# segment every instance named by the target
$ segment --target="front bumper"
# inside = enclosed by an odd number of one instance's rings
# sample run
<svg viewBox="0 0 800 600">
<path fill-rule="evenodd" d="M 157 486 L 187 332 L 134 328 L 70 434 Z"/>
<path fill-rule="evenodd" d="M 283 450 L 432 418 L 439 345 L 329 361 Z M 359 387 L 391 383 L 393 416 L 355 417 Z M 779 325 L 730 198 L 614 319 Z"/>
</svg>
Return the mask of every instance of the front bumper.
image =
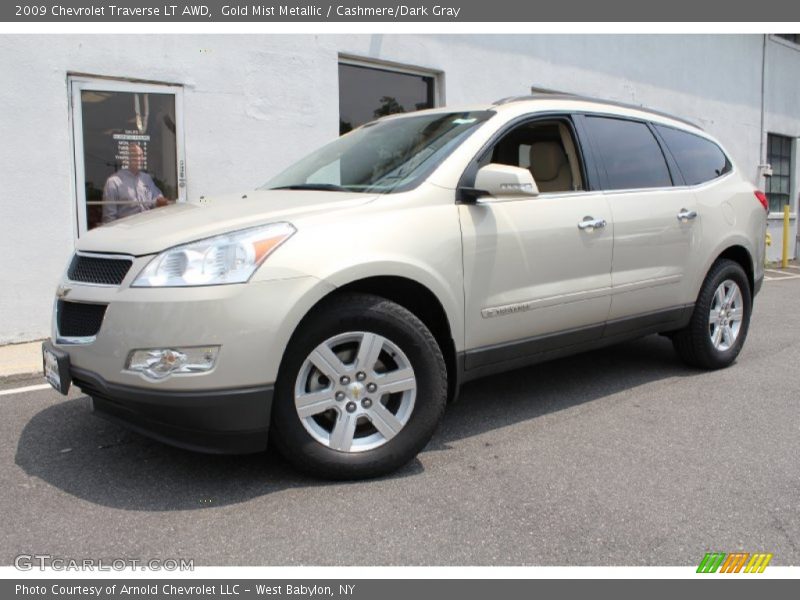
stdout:
<svg viewBox="0 0 800 600">
<path fill-rule="evenodd" d="M 68 357 L 69 379 L 92 399 L 94 412 L 166 443 L 188 449 L 216 453 L 245 453 L 263 451 L 266 447 L 274 383 L 286 346 L 297 324 L 308 310 L 334 287 L 313 277 L 296 277 L 243 284 L 187 288 L 130 288 L 130 274 L 120 287 L 81 284 L 64 280 L 69 302 L 107 304 L 97 335 L 78 343 L 59 337 L 57 322 L 54 318 L 52 346 Z M 126 368 L 126 359 L 132 350 L 184 346 L 220 346 L 216 365 L 207 372 L 172 375 L 157 381 Z"/>
<path fill-rule="evenodd" d="M 240 388 L 196 391 L 172 391 L 148 389 L 111 383 L 91 371 L 71 366 L 70 375 L 73 383 L 92 398 L 93 412 L 147 436 L 172 445 L 195 451 L 224 454 L 236 454 L 260 452 L 266 449 L 274 387 L 270 385 Z"/>
<path fill-rule="evenodd" d="M 78 344 L 60 337 L 55 318 L 52 334 L 55 346 L 69 354 L 72 366 L 94 373 L 110 383 L 156 391 L 197 391 L 257 387 L 275 382 L 286 344 L 307 310 L 334 287 L 311 277 L 303 277 L 245 284 L 181 288 L 112 288 L 64 282 L 70 289 L 68 302 L 107 304 L 101 327 L 95 337 Z M 219 354 L 214 369 L 205 372 L 173 375 L 156 381 L 126 368 L 129 353 L 138 349 L 190 347 L 194 346 L 220 346 Z"/>
</svg>

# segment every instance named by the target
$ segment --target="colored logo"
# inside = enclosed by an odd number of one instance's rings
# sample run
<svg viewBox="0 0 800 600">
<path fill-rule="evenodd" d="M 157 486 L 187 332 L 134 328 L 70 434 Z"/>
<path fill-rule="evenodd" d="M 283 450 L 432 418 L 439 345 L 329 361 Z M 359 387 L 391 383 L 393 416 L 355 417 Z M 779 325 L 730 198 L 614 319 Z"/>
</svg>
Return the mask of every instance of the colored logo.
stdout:
<svg viewBox="0 0 800 600">
<path fill-rule="evenodd" d="M 737 573 L 741 572 L 748 573 L 763 573 L 773 556 L 771 553 L 732 553 L 728 554 L 720 552 L 706 553 L 699 565 L 696 572 L 699 573 Z"/>
</svg>

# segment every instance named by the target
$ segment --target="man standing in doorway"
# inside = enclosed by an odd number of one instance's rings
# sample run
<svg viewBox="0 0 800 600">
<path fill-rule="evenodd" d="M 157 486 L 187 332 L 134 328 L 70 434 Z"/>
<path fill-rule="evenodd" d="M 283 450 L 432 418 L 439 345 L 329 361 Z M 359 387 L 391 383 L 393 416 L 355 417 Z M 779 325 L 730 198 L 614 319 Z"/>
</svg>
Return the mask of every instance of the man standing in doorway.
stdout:
<svg viewBox="0 0 800 600">
<path fill-rule="evenodd" d="M 102 222 L 107 223 L 125 217 L 168 204 L 168 201 L 148 173 L 140 170 L 144 163 L 144 152 L 140 145 L 132 144 L 128 146 L 129 156 L 129 163 L 127 168 L 123 168 L 111 175 L 105 183 L 103 193 L 103 211 Z"/>
</svg>

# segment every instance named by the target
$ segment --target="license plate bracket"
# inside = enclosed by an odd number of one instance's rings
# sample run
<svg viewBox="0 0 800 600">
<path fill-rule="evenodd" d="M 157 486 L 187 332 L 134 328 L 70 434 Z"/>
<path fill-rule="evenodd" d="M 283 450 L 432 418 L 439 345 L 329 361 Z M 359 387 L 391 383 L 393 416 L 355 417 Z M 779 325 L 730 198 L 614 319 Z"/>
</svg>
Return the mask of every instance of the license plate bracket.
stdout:
<svg viewBox="0 0 800 600">
<path fill-rule="evenodd" d="M 45 378 L 55 390 L 64 395 L 67 395 L 71 384 L 69 357 L 67 353 L 54 346 L 51 342 L 45 341 L 42 345 L 43 369 Z"/>
</svg>

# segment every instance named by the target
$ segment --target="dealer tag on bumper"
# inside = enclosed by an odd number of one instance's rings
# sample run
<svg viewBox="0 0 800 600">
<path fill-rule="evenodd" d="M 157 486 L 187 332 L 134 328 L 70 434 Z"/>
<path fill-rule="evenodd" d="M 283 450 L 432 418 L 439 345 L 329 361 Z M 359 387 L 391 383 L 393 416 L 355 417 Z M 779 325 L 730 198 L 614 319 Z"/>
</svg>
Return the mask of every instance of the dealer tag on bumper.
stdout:
<svg viewBox="0 0 800 600">
<path fill-rule="evenodd" d="M 69 392 L 71 381 L 69 370 L 69 355 L 65 352 L 57 348 L 49 341 L 45 341 L 42 345 L 43 363 L 44 377 L 54 389 L 65 395 Z"/>
</svg>

